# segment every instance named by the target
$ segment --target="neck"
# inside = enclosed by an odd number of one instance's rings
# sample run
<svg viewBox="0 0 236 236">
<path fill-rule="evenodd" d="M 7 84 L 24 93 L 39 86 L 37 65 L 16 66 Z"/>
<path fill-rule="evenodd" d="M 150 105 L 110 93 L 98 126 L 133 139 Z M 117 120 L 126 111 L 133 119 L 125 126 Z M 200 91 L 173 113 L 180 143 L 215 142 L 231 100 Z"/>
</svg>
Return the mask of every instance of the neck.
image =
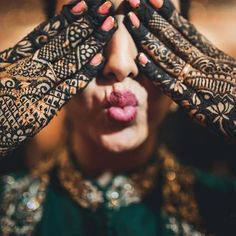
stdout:
<svg viewBox="0 0 236 236">
<path fill-rule="evenodd" d="M 110 171 L 114 173 L 119 173 L 134 170 L 144 165 L 149 159 L 155 151 L 156 136 L 154 133 L 151 137 L 150 135 L 144 143 L 138 147 L 132 150 L 117 153 L 109 151 L 106 149 L 94 143 L 83 138 L 76 133 L 74 133 L 72 137 L 72 142 L 71 147 L 74 154 L 75 158 L 79 163 L 83 170 L 86 175 L 95 176 L 100 174 L 106 171 Z"/>
</svg>

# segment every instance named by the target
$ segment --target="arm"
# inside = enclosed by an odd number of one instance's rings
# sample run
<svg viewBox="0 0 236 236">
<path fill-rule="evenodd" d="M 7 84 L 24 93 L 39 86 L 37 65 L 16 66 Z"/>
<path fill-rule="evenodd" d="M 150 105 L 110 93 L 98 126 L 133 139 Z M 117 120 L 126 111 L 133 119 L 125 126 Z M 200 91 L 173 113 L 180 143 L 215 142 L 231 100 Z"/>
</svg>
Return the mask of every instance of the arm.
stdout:
<svg viewBox="0 0 236 236">
<path fill-rule="evenodd" d="M 92 78 L 94 78 L 103 65 L 103 60 L 102 51 L 115 29 L 115 25 L 114 18 L 99 14 L 97 8 L 91 7 L 93 12 L 89 12 L 89 7 L 83 1 L 74 5 L 70 5 L 65 8 L 68 13 L 67 17 L 63 18 L 63 14 L 59 17 L 57 16 L 49 22 L 58 22 L 57 19 L 65 19 L 54 36 L 49 36 L 47 42 L 35 46 L 36 39 L 42 30 L 41 26 L 22 41 L 32 46 L 27 49 L 26 55 L 19 48 L 22 43 L 18 43 L 13 49 L 3 52 L 2 61 L 0 68 L 0 118 L 1 122 L 0 127 L 0 156 L 5 156 L 27 138 L 33 136 L 49 123 L 55 115 L 66 103 L 70 98 L 83 90 Z M 50 25 L 50 23 L 42 25 Z"/>
<path fill-rule="evenodd" d="M 169 0 L 163 2 L 156 0 L 159 4 L 158 8 L 153 5 L 141 1 L 136 7 L 133 4 L 133 10 L 137 13 L 130 13 L 126 20 L 126 25 L 133 36 L 139 48 L 142 53 L 138 57 L 137 63 L 139 64 L 140 69 L 147 77 L 153 81 L 154 85 L 162 88 L 163 92 L 169 96 L 188 112 L 189 115 L 200 124 L 209 128 L 215 132 L 224 136 L 231 141 L 235 141 L 236 137 L 236 109 L 235 105 L 236 93 L 236 67 L 235 60 L 216 48 L 187 21 L 178 14 Z"/>
</svg>

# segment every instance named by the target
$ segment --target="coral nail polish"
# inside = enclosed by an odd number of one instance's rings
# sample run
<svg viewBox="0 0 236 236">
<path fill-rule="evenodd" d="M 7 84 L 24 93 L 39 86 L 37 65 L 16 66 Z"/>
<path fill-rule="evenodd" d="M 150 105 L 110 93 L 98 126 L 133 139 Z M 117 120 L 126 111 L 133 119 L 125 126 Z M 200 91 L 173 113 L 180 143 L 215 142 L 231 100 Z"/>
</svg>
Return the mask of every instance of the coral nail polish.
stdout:
<svg viewBox="0 0 236 236">
<path fill-rule="evenodd" d="M 115 21 L 113 17 L 112 16 L 108 16 L 110 17 L 107 17 L 105 21 L 103 23 L 101 27 L 102 30 L 107 31 L 111 30 L 114 26 Z"/>
<path fill-rule="evenodd" d="M 163 0 L 149 0 L 152 5 L 157 9 L 160 9 L 163 5 Z"/>
<path fill-rule="evenodd" d="M 86 5 L 85 1 L 82 1 L 78 3 L 71 9 L 72 13 L 77 14 L 79 14 L 83 12 L 87 9 L 87 5 Z"/>
<path fill-rule="evenodd" d="M 140 1 L 138 0 L 128 0 L 129 3 L 132 8 L 138 8 L 140 4 Z"/>
<path fill-rule="evenodd" d="M 99 14 L 104 15 L 108 14 L 110 9 L 112 5 L 113 4 L 109 1 L 107 1 L 99 7 L 98 12 Z"/>
<path fill-rule="evenodd" d="M 103 57 L 101 53 L 99 53 L 95 55 L 90 62 L 91 65 L 95 66 L 99 65 L 102 61 Z"/>
<path fill-rule="evenodd" d="M 131 12 L 129 12 L 128 15 L 133 26 L 133 27 L 138 28 L 140 26 L 140 22 L 138 18 L 135 13 Z"/>
<path fill-rule="evenodd" d="M 149 61 L 145 54 L 144 53 L 140 53 L 138 57 L 138 60 L 141 65 L 145 66 Z"/>
</svg>

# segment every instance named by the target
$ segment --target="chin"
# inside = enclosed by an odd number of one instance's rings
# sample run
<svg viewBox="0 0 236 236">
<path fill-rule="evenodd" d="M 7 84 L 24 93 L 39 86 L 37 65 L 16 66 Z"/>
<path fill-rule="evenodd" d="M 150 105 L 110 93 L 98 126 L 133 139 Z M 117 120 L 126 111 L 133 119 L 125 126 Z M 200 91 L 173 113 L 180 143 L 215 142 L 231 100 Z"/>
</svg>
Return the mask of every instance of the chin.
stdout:
<svg viewBox="0 0 236 236">
<path fill-rule="evenodd" d="M 119 153 L 131 151 L 138 148 L 140 146 L 145 142 L 148 136 L 148 131 L 147 127 L 130 127 L 119 131 L 107 134 L 104 134 L 100 135 L 99 141 L 101 146 L 105 149 L 110 152 Z"/>
</svg>

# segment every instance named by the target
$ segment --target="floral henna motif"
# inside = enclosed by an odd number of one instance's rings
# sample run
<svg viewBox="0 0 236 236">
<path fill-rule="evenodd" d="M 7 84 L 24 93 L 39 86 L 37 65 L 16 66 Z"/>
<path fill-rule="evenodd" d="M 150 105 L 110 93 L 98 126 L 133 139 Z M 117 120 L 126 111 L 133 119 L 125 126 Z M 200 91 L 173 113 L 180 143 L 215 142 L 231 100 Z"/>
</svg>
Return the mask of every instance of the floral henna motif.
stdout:
<svg viewBox="0 0 236 236">
<path fill-rule="evenodd" d="M 48 21 L 44 22 L 38 26 L 29 34 L 25 37 L 12 48 L 10 48 L 0 53 L 0 63 L 12 63 L 17 61 L 28 56 L 29 56 L 36 50 L 47 43 L 54 37 L 60 33 L 68 24 L 68 19 L 75 17 L 70 11 L 66 5 L 60 15 L 58 15 L 52 18 Z"/>
<path fill-rule="evenodd" d="M 171 97 L 176 102 L 187 111 L 192 118 L 200 124 L 209 128 L 219 134 L 224 136 L 234 142 L 236 138 L 236 118 L 235 97 L 236 97 L 232 91 L 235 86 L 232 86 L 222 81 L 211 80 L 204 78 L 205 82 L 198 75 L 194 80 L 191 76 L 192 71 L 184 81 L 182 81 L 167 74 L 166 71 L 156 64 L 149 58 L 147 64 L 143 64 L 139 61 L 140 70 L 150 78 L 156 86 L 161 87 L 164 93 Z M 188 81 L 190 77 L 193 82 L 192 83 Z M 197 84 L 197 79 L 199 83 Z"/>
<path fill-rule="evenodd" d="M 79 27 L 76 27 L 76 23 L 68 33 L 75 34 L 72 32 L 79 32 L 76 30 L 79 30 L 84 38 L 86 36 L 82 34 L 87 32 L 87 30 L 83 31 L 83 27 L 86 27 L 83 22 L 79 21 L 83 12 L 87 10 L 90 14 L 88 16 L 90 20 L 93 20 L 93 23 L 96 24 L 102 23 L 102 20 L 104 20 L 105 16 L 95 15 L 99 6 L 100 1 L 95 1 L 93 4 L 93 0 L 90 0 L 89 5 L 93 6 L 88 9 L 84 1 L 78 2 L 77 0 L 75 3 L 66 5 L 63 8 L 60 14 L 55 16 L 48 21 L 43 22 L 38 26 L 29 34 L 25 37 L 12 48 L 10 48 L 0 53 L 0 64 L 1 62 L 0 68 L 8 63 L 12 63 L 29 56 L 33 54 L 36 50 L 49 43 L 53 38 L 59 34 L 69 25 L 77 20 L 77 26 L 79 23 Z M 81 13 L 73 14 L 72 10 L 75 4 L 76 3 L 80 4 Z M 71 35 L 70 42 L 73 43 L 73 35 Z"/>
<path fill-rule="evenodd" d="M 236 65 L 226 54 L 224 58 L 221 52 L 214 49 L 215 54 L 222 55 L 216 58 L 210 56 L 211 52 L 208 54 L 204 53 L 196 44 L 185 35 L 183 35 L 175 25 L 165 19 L 166 18 L 171 19 L 172 14 L 169 13 L 172 11 L 167 9 L 168 3 L 165 7 L 165 11 L 155 10 L 150 6 L 141 1 L 140 6 L 134 10 L 138 13 L 129 13 L 125 22 L 128 29 L 132 35 L 138 47 L 144 51 L 139 57 L 138 62 L 141 71 L 152 80 L 154 84 L 162 88 L 164 92 L 174 100 L 188 112 L 193 119 L 197 120 L 199 123 L 224 136 L 231 140 L 235 141 L 236 137 L 236 110 L 235 106 L 236 94 Z M 159 13 L 166 16 L 164 19 Z M 145 12 L 150 14 L 145 16 Z M 142 23 L 139 18 L 143 19 Z M 148 59 L 145 54 L 149 55 Z M 200 44 L 204 43 L 201 40 Z"/>
<path fill-rule="evenodd" d="M 134 9 L 137 13 L 142 21 L 152 32 L 159 33 L 159 37 L 168 42 L 170 39 L 175 40 L 176 48 L 177 50 L 180 49 L 177 45 L 178 43 L 183 42 L 180 44 L 185 45 L 186 52 L 188 48 L 189 50 L 191 43 L 198 51 L 194 50 L 199 54 L 200 52 L 207 56 L 208 56 L 223 62 L 231 63 L 235 64 L 235 59 L 221 51 L 213 45 L 211 43 L 206 37 L 198 32 L 194 25 L 193 25 L 187 20 L 178 13 L 173 4 L 170 0 L 164 0 L 162 7 L 158 9 L 154 7 L 142 0 L 140 2 L 140 7 Z M 174 29 L 170 30 L 172 26 L 175 30 L 175 34 L 173 34 L 173 30 Z M 190 55 L 194 51 L 190 50 Z M 162 31 L 161 33 L 158 31 Z"/>
<path fill-rule="evenodd" d="M 183 17 L 174 9 L 171 13 L 170 15 L 171 15 L 169 19 L 167 18 L 172 25 L 181 33 L 197 48 L 206 55 L 224 62 L 232 63 L 236 63 L 235 59 L 228 55 L 223 52 L 213 45 L 211 43 L 206 37 L 198 32 L 194 25 L 193 25 Z M 165 0 L 164 3 L 168 1 L 170 2 L 169 0 Z M 167 16 L 163 14 L 164 17 Z"/>
<path fill-rule="evenodd" d="M 103 65 L 103 58 L 101 52 L 115 30 L 115 26 L 114 17 L 108 16 L 101 27 L 94 29 L 94 25 L 88 20 L 89 18 L 81 16 L 81 17 L 69 25 L 57 35 L 48 43 L 29 56 L 7 66 L 1 68 L 0 77 L 0 156 L 5 156 L 27 138 L 32 136 L 45 127 L 54 116 L 71 97 L 84 89 L 90 80 L 94 78 Z M 109 27 L 103 27 L 103 25 L 109 25 Z M 96 60 L 92 59 L 96 57 Z"/>
</svg>

